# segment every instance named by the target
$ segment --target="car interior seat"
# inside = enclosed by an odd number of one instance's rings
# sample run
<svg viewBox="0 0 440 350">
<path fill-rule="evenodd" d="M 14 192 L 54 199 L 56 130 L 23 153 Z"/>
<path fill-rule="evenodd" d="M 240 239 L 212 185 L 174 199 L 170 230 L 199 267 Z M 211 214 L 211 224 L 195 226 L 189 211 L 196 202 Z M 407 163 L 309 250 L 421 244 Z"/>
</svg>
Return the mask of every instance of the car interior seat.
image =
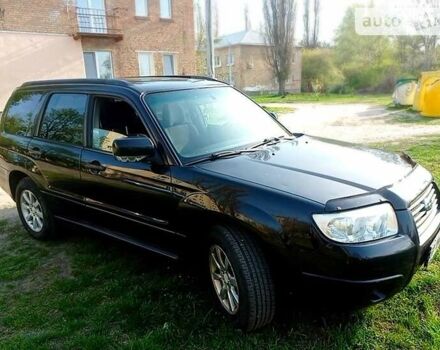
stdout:
<svg viewBox="0 0 440 350">
<path fill-rule="evenodd" d="M 180 153 L 185 153 L 189 150 L 190 146 L 196 142 L 198 135 L 198 131 L 188 120 L 184 109 L 180 103 L 170 103 L 163 106 L 161 120 L 165 131 L 172 141 L 176 149 Z"/>
</svg>

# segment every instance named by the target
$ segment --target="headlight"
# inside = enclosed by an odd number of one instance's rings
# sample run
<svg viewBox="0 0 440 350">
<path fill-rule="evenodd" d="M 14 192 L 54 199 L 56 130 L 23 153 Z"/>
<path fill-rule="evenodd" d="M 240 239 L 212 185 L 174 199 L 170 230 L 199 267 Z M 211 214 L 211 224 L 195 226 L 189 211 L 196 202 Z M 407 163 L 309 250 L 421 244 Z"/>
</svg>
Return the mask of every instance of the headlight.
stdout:
<svg viewBox="0 0 440 350">
<path fill-rule="evenodd" d="M 313 215 L 313 219 L 321 231 L 331 240 L 343 243 L 358 243 L 371 241 L 395 235 L 398 231 L 398 225 L 396 216 L 394 210 L 389 203 L 382 204 L 354 210 L 328 214 L 317 214 Z"/>
</svg>

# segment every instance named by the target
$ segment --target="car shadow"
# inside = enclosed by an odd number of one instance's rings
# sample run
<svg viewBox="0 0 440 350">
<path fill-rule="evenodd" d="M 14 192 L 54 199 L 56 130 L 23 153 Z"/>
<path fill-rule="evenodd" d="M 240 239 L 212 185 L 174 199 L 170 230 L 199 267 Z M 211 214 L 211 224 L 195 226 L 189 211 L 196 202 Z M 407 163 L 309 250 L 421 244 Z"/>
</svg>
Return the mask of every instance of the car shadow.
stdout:
<svg viewBox="0 0 440 350">
<path fill-rule="evenodd" d="M 378 118 L 382 118 L 388 115 L 393 113 L 393 111 L 391 111 L 382 106 L 370 106 L 364 111 L 355 113 L 356 117 Z"/>
<path fill-rule="evenodd" d="M 179 289 L 182 294 L 176 298 L 183 299 L 189 294 L 193 294 L 197 297 L 204 299 L 203 308 L 200 312 L 200 317 L 204 317 L 208 313 L 214 313 L 216 322 L 220 319 L 224 322 L 223 326 L 230 327 L 230 320 L 223 315 L 219 308 L 214 307 L 216 301 L 211 289 L 211 283 L 207 269 L 207 264 L 203 264 L 202 257 L 194 252 L 184 256 L 182 260 L 174 261 L 154 254 L 120 241 L 91 232 L 76 229 L 70 226 L 65 226 L 64 233 L 58 239 L 64 242 L 76 242 L 84 240 L 92 240 L 100 249 L 112 251 L 116 258 L 123 258 L 136 262 L 137 266 L 134 272 L 140 275 L 154 273 L 167 278 L 179 278 L 185 281 L 183 290 Z M 362 315 L 362 310 L 343 304 L 329 304 L 318 299 L 322 291 L 312 291 L 307 288 L 300 288 L 293 291 L 290 284 L 285 286 L 279 285 L 281 292 L 277 294 L 277 301 L 278 307 L 272 327 L 273 331 L 280 335 L 289 333 L 292 328 L 299 324 L 304 328 L 320 326 L 325 328 L 340 327 L 352 324 L 354 318 L 358 320 Z M 160 294 L 162 290 L 155 291 Z"/>
</svg>

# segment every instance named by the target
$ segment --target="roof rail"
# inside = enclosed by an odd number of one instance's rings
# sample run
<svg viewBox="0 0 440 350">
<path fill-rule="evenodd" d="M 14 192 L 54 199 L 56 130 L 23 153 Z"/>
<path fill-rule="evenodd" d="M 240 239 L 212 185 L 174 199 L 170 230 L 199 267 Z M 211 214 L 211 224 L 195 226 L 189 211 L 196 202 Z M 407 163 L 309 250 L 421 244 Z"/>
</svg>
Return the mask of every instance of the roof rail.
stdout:
<svg viewBox="0 0 440 350">
<path fill-rule="evenodd" d="M 210 81 L 223 82 L 219 80 L 208 76 L 196 75 L 163 75 L 159 76 L 136 76 L 124 77 L 120 79 L 136 79 L 143 80 L 141 79 L 160 78 L 174 78 L 189 79 L 208 80 Z"/>
<path fill-rule="evenodd" d="M 81 84 L 98 84 L 103 85 L 108 84 L 122 86 L 126 87 L 130 87 L 132 85 L 128 82 L 123 80 L 115 79 L 58 79 L 56 80 L 48 80 L 32 81 L 23 83 L 21 87 L 26 87 L 46 85 L 58 85 Z"/>
<path fill-rule="evenodd" d="M 171 78 L 184 79 L 191 79 L 204 80 L 222 83 L 227 84 L 227 83 L 217 79 L 205 76 L 191 75 L 167 75 L 165 76 L 143 76 L 123 77 L 115 79 L 89 79 L 85 78 L 75 79 L 65 79 L 43 80 L 32 81 L 26 82 L 21 85 L 22 88 L 28 87 L 41 86 L 66 85 L 84 84 L 95 85 L 113 85 L 132 88 L 137 79 L 138 83 L 143 81 L 147 82 L 151 79 Z"/>
</svg>

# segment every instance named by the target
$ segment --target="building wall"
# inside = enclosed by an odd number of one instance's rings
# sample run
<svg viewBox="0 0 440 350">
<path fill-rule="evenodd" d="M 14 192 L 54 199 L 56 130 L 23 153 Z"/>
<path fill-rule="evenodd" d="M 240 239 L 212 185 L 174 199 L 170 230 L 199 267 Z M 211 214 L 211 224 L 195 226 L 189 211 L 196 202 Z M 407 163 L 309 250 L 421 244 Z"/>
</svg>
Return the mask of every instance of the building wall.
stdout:
<svg viewBox="0 0 440 350">
<path fill-rule="evenodd" d="M 85 76 L 82 47 L 80 42 L 74 40 L 68 35 L 32 33 L 0 32 L 0 111 L 2 111 L 12 91 L 26 81 L 33 80 L 63 78 L 80 78 Z"/>
<path fill-rule="evenodd" d="M 84 51 L 103 50 L 108 50 L 112 52 L 115 77 L 139 76 L 139 67 L 137 51 L 153 52 L 156 74 L 161 75 L 163 71 L 162 58 L 162 53 L 172 53 L 176 55 L 177 74 L 195 74 L 196 67 L 195 39 L 192 0 L 173 0 L 172 20 L 160 19 L 159 0 L 149 0 L 149 10 L 148 17 L 144 18 L 135 17 L 134 0 L 107 0 L 107 9 L 115 9 L 119 16 L 118 25 L 123 34 L 123 39 L 119 41 L 113 39 L 87 38 L 82 39 Z"/>
<path fill-rule="evenodd" d="M 273 76 L 271 69 L 266 60 L 266 48 L 263 46 L 239 45 L 230 48 L 231 52 L 235 55 L 235 62 L 232 68 L 233 81 L 235 86 L 242 90 L 251 92 L 254 91 L 277 91 L 277 83 Z M 302 54 L 300 49 L 296 48 L 291 70 L 292 73 L 286 85 L 286 89 L 291 92 L 300 92 L 301 86 Z M 223 80 L 228 81 L 229 73 L 229 68 L 227 65 L 227 58 L 230 49 L 226 47 L 225 48 L 217 49 L 215 55 L 221 57 L 222 65 L 216 68 L 216 76 Z"/>
<path fill-rule="evenodd" d="M 0 8 L 2 11 L 2 16 L 0 16 L 0 30 L 7 31 L 31 32 L 46 33 L 54 33 L 71 34 L 71 29 L 68 14 L 68 8 L 67 4 L 73 2 L 68 0 L 0 0 Z"/>
<path fill-rule="evenodd" d="M 162 56 L 165 52 L 175 54 L 176 64 L 176 74 L 196 74 L 196 61 L 194 29 L 193 0 L 172 0 L 172 19 L 160 19 L 160 0 L 148 0 L 148 17 L 135 18 L 135 0 L 105 0 L 106 8 L 118 16 L 114 24 L 110 17 L 108 24 L 122 31 L 122 41 L 115 38 L 76 36 L 77 22 L 74 0 L 0 0 L 0 30 L 4 33 L 34 33 L 33 36 L 16 36 L 17 40 L 25 41 L 0 41 L 0 53 L 9 60 L 7 65 L 4 60 L 0 60 L 0 72 L 14 71 L 21 75 L 17 81 L 5 82 L 5 76 L 0 74 L 2 81 L 2 90 L 10 90 L 19 81 L 77 76 L 84 76 L 84 64 L 82 52 L 100 50 L 111 51 L 115 77 L 139 76 L 138 51 L 152 52 L 154 56 L 156 76 L 163 73 Z M 38 44 L 35 51 L 44 46 L 47 53 L 44 60 L 34 60 L 32 56 L 19 54 L 21 60 L 15 60 L 8 56 L 23 50 L 23 43 L 27 45 L 37 45 L 28 37 L 37 38 Z M 55 69 L 61 60 L 75 67 L 71 72 Z M 59 42 L 48 35 L 35 36 L 36 33 L 55 34 L 65 34 Z M 30 72 L 25 67 L 33 65 L 34 71 Z M 27 48 L 26 52 L 32 51 L 32 48 Z M 74 51 L 70 59 L 69 55 Z"/>
</svg>

